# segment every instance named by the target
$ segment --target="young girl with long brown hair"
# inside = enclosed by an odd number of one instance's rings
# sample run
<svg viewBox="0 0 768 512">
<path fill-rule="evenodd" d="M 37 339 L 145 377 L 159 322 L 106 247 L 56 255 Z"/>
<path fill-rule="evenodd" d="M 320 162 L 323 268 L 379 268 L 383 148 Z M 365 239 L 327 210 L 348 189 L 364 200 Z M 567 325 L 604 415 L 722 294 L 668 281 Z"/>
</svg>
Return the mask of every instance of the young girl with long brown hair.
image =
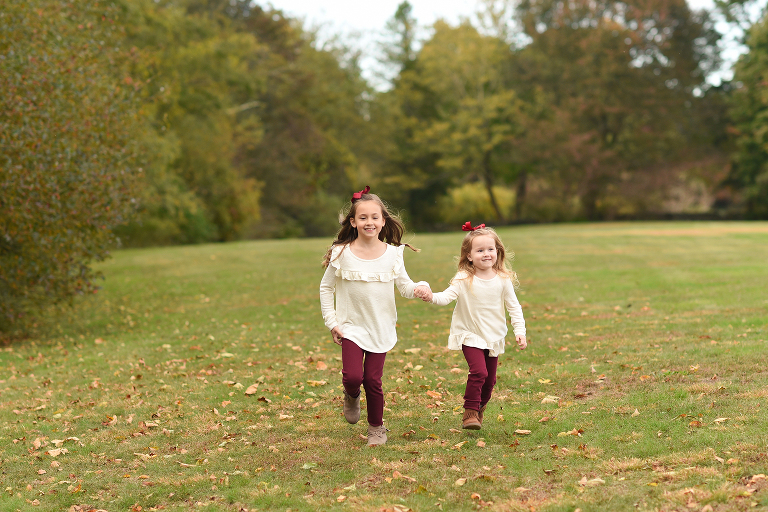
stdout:
<svg viewBox="0 0 768 512">
<path fill-rule="evenodd" d="M 321 308 L 325 324 L 331 332 L 334 342 L 342 347 L 342 382 L 344 389 L 344 417 L 351 424 L 357 423 L 360 415 L 360 385 L 366 390 L 369 447 L 384 444 L 387 438 L 383 420 L 384 397 L 382 387 L 383 370 L 386 354 L 397 342 L 396 323 L 397 317 L 393 281 L 402 296 L 408 298 L 432 296 L 427 282 L 414 283 L 407 274 L 402 253 L 406 246 L 415 249 L 401 241 L 405 230 L 401 221 L 389 212 L 382 200 L 367 187 L 353 195 L 351 207 L 345 215 L 336 238 L 325 254 L 323 264 L 326 269 L 320 285 Z"/>
<path fill-rule="evenodd" d="M 521 306 L 515 294 L 515 287 L 518 283 L 516 273 L 509 268 L 504 245 L 495 231 L 483 224 L 473 228 L 469 221 L 461 228 L 468 232 L 462 243 L 458 265 L 458 271 L 445 291 L 432 294 L 431 302 L 438 305 L 446 305 L 454 300 L 458 300 L 452 318 L 448 348 L 454 350 L 462 350 L 469 367 L 469 371 L 464 398 L 463 428 L 476 430 L 481 428 L 484 410 L 491 397 L 496 380 L 498 356 L 504 352 L 507 330 L 505 309 L 509 312 L 518 347 L 524 350 L 527 346 L 525 324 Z"/>
</svg>

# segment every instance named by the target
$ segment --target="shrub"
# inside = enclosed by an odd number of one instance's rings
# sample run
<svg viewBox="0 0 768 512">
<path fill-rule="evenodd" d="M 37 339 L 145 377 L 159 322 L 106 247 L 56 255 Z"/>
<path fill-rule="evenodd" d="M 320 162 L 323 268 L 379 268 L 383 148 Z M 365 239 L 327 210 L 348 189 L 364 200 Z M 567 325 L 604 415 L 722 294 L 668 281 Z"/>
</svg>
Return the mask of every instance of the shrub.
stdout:
<svg viewBox="0 0 768 512">
<path fill-rule="evenodd" d="M 124 35 L 119 22 L 121 7 L 89 0 L 70 3 L 50 0 L 29 0 L 7 3 L 0 13 L 0 132 L 0 326 L 0 331 L 6 330 L 34 308 L 98 290 L 90 263 L 104 259 L 116 241 L 111 229 L 125 222 L 132 215 L 137 179 L 142 170 L 136 168 L 136 145 L 131 135 L 140 121 L 136 84 L 123 72 L 132 54 L 118 46 Z"/>
</svg>

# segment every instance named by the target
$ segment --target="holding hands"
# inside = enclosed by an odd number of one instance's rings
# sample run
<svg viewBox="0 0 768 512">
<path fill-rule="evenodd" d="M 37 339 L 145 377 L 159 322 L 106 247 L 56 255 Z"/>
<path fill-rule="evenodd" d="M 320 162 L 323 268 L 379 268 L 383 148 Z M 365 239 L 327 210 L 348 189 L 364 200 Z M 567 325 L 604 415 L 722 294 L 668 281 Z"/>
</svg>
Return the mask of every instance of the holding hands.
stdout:
<svg viewBox="0 0 768 512">
<path fill-rule="evenodd" d="M 417 298 L 421 298 L 425 302 L 432 302 L 432 291 L 428 286 L 422 285 L 414 288 L 414 294 Z"/>
</svg>

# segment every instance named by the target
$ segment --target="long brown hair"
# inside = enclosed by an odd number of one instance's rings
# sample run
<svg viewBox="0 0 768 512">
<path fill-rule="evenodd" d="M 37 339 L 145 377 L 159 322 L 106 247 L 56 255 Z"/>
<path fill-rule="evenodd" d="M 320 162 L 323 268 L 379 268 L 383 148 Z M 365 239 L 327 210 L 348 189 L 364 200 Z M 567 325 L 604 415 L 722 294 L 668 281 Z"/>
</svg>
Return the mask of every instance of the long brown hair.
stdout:
<svg viewBox="0 0 768 512">
<path fill-rule="evenodd" d="M 487 227 L 481 227 L 467 233 L 462 242 L 458 264 L 458 270 L 466 273 L 471 282 L 475 275 L 476 269 L 469 258 L 472 247 L 473 240 L 480 236 L 490 236 L 494 241 L 497 253 L 497 260 L 493 267 L 497 274 L 503 277 L 510 279 L 517 288 L 519 285 L 517 274 L 510 268 L 510 261 L 514 258 L 514 254 L 511 250 L 507 258 L 507 252 L 500 238 L 493 228 Z"/>
<path fill-rule="evenodd" d="M 332 244 L 328 249 L 323 259 L 323 267 L 327 267 L 331 260 L 331 254 L 334 247 L 338 245 L 348 245 L 358 237 L 358 232 L 356 228 L 352 226 L 351 222 L 355 217 L 357 205 L 365 201 L 373 201 L 380 206 L 385 223 L 379 235 L 379 239 L 384 242 L 395 246 L 404 245 L 417 252 L 420 250 L 407 243 L 401 242 L 405 232 L 405 228 L 403 222 L 395 215 L 390 213 L 385 203 L 376 194 L 364 193 L 339 215 L 344 217 L 341 223 L 341 227 Z"/>
</svg>

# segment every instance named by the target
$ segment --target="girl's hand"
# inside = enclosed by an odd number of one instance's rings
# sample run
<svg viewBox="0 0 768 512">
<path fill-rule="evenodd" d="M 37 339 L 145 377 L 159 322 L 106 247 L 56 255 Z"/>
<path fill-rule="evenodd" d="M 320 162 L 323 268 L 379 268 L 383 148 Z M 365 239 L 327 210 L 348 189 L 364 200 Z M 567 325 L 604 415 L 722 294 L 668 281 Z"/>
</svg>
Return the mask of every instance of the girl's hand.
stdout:
<svg viewBox="0 0 768 512">
<path fill-rule="evenodd" d="M 432 302 L 432 292 L 430 288 L 424 285 L 422 285 L 415 288 L 414 293 L 416 297 L 421 299 L 426 302 Z"/>
<path fill-rule="evenodd" d="M 524 350 L 527 346 L 527 341 L 525 336 L 523 335 L 519 335 L 515 337 L 519 348 Z"/>
<path fill-rule="evenodd" d="M 343 337 L 342 331 L 340 330 L 338 326 L 335 326 L 331 331 L 334 343 L 335 343 L 340 346 L 343 345 L 341 341 Z"/>
</svg>

